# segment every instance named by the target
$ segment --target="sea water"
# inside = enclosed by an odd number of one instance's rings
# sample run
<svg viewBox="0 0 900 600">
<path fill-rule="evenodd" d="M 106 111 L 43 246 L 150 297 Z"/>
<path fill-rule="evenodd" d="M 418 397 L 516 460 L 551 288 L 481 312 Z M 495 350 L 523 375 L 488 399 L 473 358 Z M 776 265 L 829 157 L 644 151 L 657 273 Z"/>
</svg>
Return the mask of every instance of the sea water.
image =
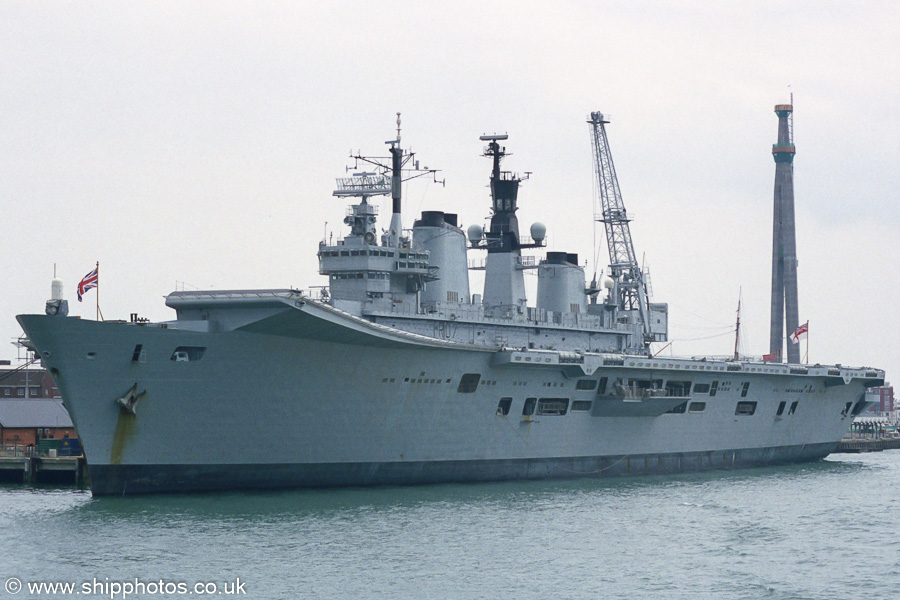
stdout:
<svg viewBox="0 0 900 600">
<path fill-rule="evenodd" d="M 696 474 L 608 479 L 409 487 L 93 498 L 83 490 L 2 485 L 0 493 L 0 598 L 192 598 L 212 595 L 270 600 L 284 598 L 522 599 L 615 598 L 900 599 L 900 451 L 834 456 L 816 463 Z M 42 583 L 73 585 L 70 591 L 35 588 Z"/>
</svg>

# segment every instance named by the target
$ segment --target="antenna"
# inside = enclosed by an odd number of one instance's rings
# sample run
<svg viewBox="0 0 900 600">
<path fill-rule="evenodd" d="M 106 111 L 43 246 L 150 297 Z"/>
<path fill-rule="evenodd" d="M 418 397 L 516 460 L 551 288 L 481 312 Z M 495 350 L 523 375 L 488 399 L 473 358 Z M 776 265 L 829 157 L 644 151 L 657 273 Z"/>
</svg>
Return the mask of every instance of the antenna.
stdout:
<svg viewBox="0 0 900 600">
<path fill-rule="evenodd" d="M 790 143 L 795 144 L 794 132 L 793 113 L 793 109 L 789 116 Z M 790 94 L 790 102 L 792 109 L 793 107 L 793 91 Z"/>
<path fill-rule="evenodd" d="M 350 157 L 354 162 L 352 170 L 367 168 L 372 171 L 353 172 L 352 177 L 337 178 L 333 197 L 361 197 L 361 204 L 353 206 L 344 223 L 350 224 L 354 235 L 374 235 L 375 208 L 367 205 L 368 197 L 390 195 L 392 200 L 391 220 L 389 230 L 382 239 L 385 246 L 397 247 L 402 240 L 402 185 L 405 181 L 426 175 L 431 175 L 436 183 L 444 183 L 436 178 L 437 169 L 418 169 L 418 162 L 411 151 L 404 151 L 401 147 L 401 113 L 396 111 L 396 138 L 385 142 L 388 147 L 389 156 L 365 156 L 360 153 L 351 153 Z M 347 167 L 345 172 L 350 172 L 351 168 Z"/>
<path fill-rule="evenodd" d="M 740 338 L 740 327 L 741 305 L 742 288 L 739 288 L 739 299 L 738 304 L 735 331 L 735 339 L 734 360 L 739 360 L 740 356 L 739 354 Z"/>
</svg>

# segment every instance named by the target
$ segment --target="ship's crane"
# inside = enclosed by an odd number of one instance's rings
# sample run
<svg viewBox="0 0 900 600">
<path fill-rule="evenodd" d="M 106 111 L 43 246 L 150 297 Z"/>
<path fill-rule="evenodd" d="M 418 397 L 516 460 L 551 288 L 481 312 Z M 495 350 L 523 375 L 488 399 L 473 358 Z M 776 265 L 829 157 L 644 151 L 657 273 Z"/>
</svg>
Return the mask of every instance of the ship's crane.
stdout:
<svg viewBox="0 0 900 600">
<path fill-rule="evenodd" d="M 610 276 L 614 283 L 612 290 L 619 309 L 636 312 L 642 324 L 645 344 L 655 340 L 651 332 L 649 297 L 643 271 L 637 261 L 631 237 L 628 218 L 619 187 L 604 125 L 609 122 L 601 112 L 591 112 L 589 122 L 591 129 L 595 173 L 598 180 L 601 205 L 601 213 L 595 215 L 595 220 L 604 223 L 605 227 L 610 259 Z"/>
</svg>

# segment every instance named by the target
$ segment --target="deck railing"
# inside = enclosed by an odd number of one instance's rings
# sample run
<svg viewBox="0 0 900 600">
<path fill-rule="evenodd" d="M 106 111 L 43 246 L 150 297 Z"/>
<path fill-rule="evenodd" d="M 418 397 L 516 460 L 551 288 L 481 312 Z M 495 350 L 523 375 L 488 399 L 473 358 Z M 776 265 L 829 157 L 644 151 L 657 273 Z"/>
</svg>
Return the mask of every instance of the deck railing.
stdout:
<svg viewBox="0 0 900 600">
<path fill-rule="evenodd" d="M 0 456 L 11 457 L 29 457 L 38 456 L 38 448 L 32 445 L 8 444 L 0 445 Z"/>
</svg>

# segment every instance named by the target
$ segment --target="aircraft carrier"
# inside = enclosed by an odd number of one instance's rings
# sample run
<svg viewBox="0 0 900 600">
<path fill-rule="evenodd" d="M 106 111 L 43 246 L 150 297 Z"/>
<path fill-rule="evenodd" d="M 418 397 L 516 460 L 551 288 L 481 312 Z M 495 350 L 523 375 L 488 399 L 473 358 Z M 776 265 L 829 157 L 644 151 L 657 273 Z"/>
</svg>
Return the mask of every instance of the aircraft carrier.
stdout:
<svg viewBox="0 0 900 600">
<path fill-rule="evenodd" d="M 651 354 L 651 344 L 668 340 L 668 305 L 650 301 L 644 274 L 637 262 L 607 140 L 604 115 L 595 111 L 589 121 L 599 195 L 596 219 L 605 228 L 610 259 L 607 275 L 587 277 L 574 252 L 548 252 L 539 260 L 529 253 L 545 249 L 546 228 L 537 222 L 521 235 L 516 215 L 522 176 L 501 169 L 507 135 L 481 136 L 490 165 L 490 224 L 460 229 L 456 213 L 424 211 L 408 231 L 401 221 L 401 182 L 416 176 L 437 176 L 401 147 L 399 123 L 387 157 L 354 156 L 356 173 L 338 180 L 334 196 L 351 199 L 344 237 L 319 244 L 319 270 L 329 284 L 315 289 L 176 291 L 166 297 L 177 318 L 166 322 L 103 322 L 70 317 L 58 286 L 42 315 L 18 315 L 29 341 L 53 376 L 84 446 L 94 495 L 300 487 L 343 486 L 609 476 L 738 467 L 819 459 L 831 453 L 866 403 L 865 388 L 883 384 L 883 370 L 783 363 L 748 359 L 664 358 Z M 373 197 L 392 197 L 390 222 L 381 229 Z M 525 270 L 537 272 L 537 294 L 532 305 L 526 299 Z M 474 294 L 469 285 L 469 268 L 484 269 L 484 289 Z"/>
</svg>

